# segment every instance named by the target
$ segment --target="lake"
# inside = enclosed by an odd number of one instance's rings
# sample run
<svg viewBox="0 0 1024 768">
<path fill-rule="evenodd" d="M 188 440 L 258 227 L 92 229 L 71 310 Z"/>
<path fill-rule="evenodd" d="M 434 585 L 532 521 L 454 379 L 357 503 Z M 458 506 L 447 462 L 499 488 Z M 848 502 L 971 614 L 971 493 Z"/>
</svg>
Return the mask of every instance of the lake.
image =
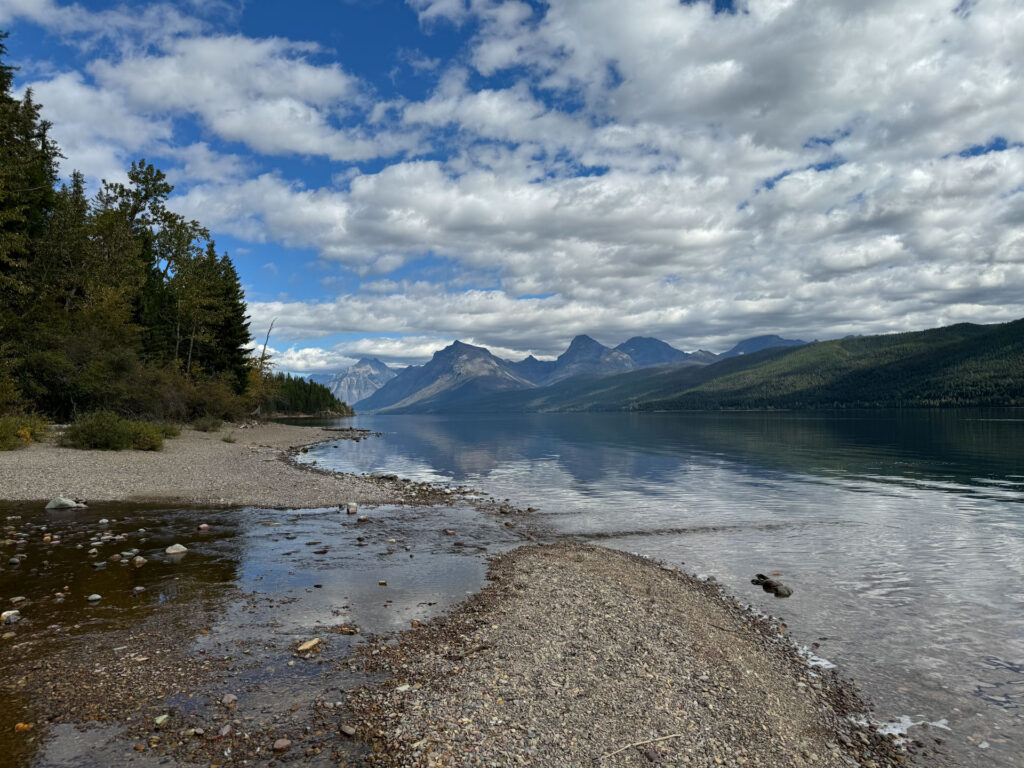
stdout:
<svg viewBox="0 0 1024 768">
<path fill-rule="evenodd" d="M 1024 765 L 1024 410 L 996 409 L 960 411 L 524 415 L 463 418 L 448 416 L 361 416 L 342 422 L 384 433 L 377 439 L 322 444 L 301 458 L 327 468 L 356 473 L 393 473 L 414 479 L 465 484 L 536 511 L 537 520 L 556 532 L 649 556 L 717 579 L 742 602 L 785 620 L 794 639 L 860 683 L 877 708 L 873 718 L 896 731 L 918 722 L 940 730 L 952 757 L 966 766 Z M 755 573 L 775 574 L 795 591 L 791 599 L 777 600 L 749 582 Z"/>
</svg>

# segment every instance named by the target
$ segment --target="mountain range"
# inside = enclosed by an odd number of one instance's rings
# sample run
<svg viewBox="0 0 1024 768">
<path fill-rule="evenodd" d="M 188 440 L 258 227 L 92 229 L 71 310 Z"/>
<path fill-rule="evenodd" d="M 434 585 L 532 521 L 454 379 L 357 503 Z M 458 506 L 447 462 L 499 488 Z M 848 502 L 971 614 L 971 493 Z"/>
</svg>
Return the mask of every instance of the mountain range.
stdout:
<svg viewBox="0 0 1024 768">
<path fill-rule="evenodd" d="M 500 393 L 526 391 L 553 386 L 563 381 L 608 376 L 613 374 L 666 365 L 703 366 L 720 358 L 703 350 L 689 354 L 655 338 L 634 337 L 612 349 L 585 335 L 577 335 L 565 350 L 555 361 L 542 361 L 530 356 L 520 361 L 508 361 L 495 356 L 488 349 L 457 341 L 436 353 L 427 364 L 403 369 L 373 393 L 360 400 L 352 401 L 360 412 L 396 413 L 436 412 L 468 407 L 476 401 L 489 400 Z M 724 354 L 735 356 L 772 345 L 800 345 L 806 342 L 767 336 L 745 342 Z"/>
<path fill-rule="evenodd" d="M 484 348 L 457 342 L 435 353 L 427 364 L 394 371 L 375 360 L 362 360 L 348 372 L 334 376 L 335 382 L 365 378 L 365 389 L 376 385 L 375 375 L 389 379 L 370 394 L 356 401 L 357 388 L 350 389 L 355 408 L 362 413 L 525 412 L 619 410 L 647 411 L 741 409 L 1024 405 L 1024 319 L 996 325 L 961 324 L 923 331 L 872 336 L 854 336 L 830 341 L 809 343 L 768 335 L 745 340 L 721 355 L 703 351 L 686 353 L 654 338 L 636 337 L 611 349 L 586 336 L 577 336 L 556 360 L 503 360 Z"/>
</svg>

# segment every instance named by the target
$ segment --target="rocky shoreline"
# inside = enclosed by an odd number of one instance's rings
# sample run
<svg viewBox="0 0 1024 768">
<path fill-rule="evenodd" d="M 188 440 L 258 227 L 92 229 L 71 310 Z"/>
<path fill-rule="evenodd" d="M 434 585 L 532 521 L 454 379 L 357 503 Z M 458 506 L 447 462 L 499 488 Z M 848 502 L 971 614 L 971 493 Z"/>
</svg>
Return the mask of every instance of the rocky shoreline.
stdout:
<svg viewBox="0 0 1024 768">
<path fill-rule="evenodd" d="M 336 429 L 265 423 L 255 425 L 225 426 L 218 432 L 201 432 L 185 427 L 179 437 L 165 441 L 163 452 L 117 451 L 86 451 L 61 447 L 52 440 L 0 455 L 0 501 L 24 502 L 47 501 L 60 495 L 83 499 L 87 502 L 135 502 L 217 507 L 249 506 L 280 509 L 328 507 L 345 504 L 444 503 L 454 494 L 427 484 L 412 483 L 393 476 L 366 476 L 323 472 L 289 461 L 292 456 L 311 445 L 339 440 L 359 440 L 367 436 L 366 430 Z"/>
<path fill-rule="evenodd" d="M 129 754 L 134 765 L 242 765 L 299 761 L 311 765 L 414 766 L 743 766 L 891 768 L 902 765 L 941 766 L 933 744 L 903 747 L 853 719 L 868 708 L 852 684 L 802 658 L 777 622 L 747 612 L 714 584 L 636 556 L 547 536 L 531 527 L 526 515 L 490 527 L 543 545 L 525 545 L 490 560 L 489 584 L 452 611 L 402 632 L 351 636 L 347 617 L 300 655 L 294 636 L 280 634 L 280 607 L 310 597 L 279 592 L 222 592 L 221 598 L 253 621 L 257 635 L 224 636 L 213 602 L 159 603 L 142 622 L 95 638 L 88 623 L 40 628 L 30 621 L 8 634 L 4 690 L 38 716 L 37 730 L 5 737 L 17 749 L 61 728 L 85 729 L 56 739 L 75 765 L 99 765 Z M 403 505 L 431 530 L 431 510 L 463 500 L 479 511 L 508 515 L 521 511 L 462 489 L 449 489 L 388 476 L 337 475 L 292 460 L 310 444 L 366 437 L 359 432 L 265 425 L 238 433 L 238 443 L 224 443 L 218 435 L 187 431 L 162 454 L 79 452 L 46 444 L 0 458 L 0 498 L 22 500 L 62 494 L 96 500 L 151 501 L 202 507 L 325 508 L 349 503 Z M 403 548 L 409 558 L 488 551 L 485 530 L 462 542 L 448 530 L 434 531 L 436 544 L 402 544 L 402 521 L 376 522 L 322 510 L 305 524 L 312 535 L 332 530 L 333 544 L 368 560 L 331 560 L 328 549 L 294 553 L 319 559 L 288 564 L 298 574 L 360 561 L 375 569 Z M 97 762 L 74 762 L 80 749 L 94 750 Z M 289 524 L 266 520 L 270 533 Z M 7 525 L 28 530 L 17 515 Z M 235 513 L 224 508 L 225 527 Z"/>
<path fill-rule="evenodd" d="M 532 765 L 587 766 L 770 766 L 777 768 L 862 766 L 869 768 L 906 765 L 909 757 L 892 739 L 850 719 L 868 708 L 851 684 L 799 655 L 778 624 L 743 610 L 714 584 L 618 551 L 571 543 L 520 548 L 492 560 L 489 585 L 454 613 L 404 635 L 395 643 L 384 641 L 358 650 L 364 668 L 393 676 L 385 685 L 364 688 L 353 698 L 362 737 L 374 745 L 369 760 L 373 766 L 497 766 Z"/>
</svg>

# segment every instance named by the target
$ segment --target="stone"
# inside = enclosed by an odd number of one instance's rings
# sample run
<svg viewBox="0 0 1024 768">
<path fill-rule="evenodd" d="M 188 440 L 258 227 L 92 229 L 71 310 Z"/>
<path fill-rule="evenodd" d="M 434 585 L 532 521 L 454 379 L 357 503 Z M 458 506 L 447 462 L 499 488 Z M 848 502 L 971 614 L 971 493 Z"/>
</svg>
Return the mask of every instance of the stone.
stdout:
<svg viewBox="0 0 1024 768">
<path fill-rule="evenodd" d="M 133 557 L 131 561 L 132 565 L 137 568 L 141 567 L 148 562 L 144 557 L 138 556 Z"/>
<path fill-rule="evenodd" d="M 12 566 L 16 566 L 20 565 L 21 560 L 17 557 L 13 557 L 9 559 L 8 564 Z"/>
<path fill-rule="evenodd" d="M 237 696 L 233 694 L 227 693 L 221 700 L 221 704 L 226 707 L 230 708 L 234 707 L 237 703 Z"/>
<path fill-rule="evenodd" d="M 205 523 L 203 523 L 198 526 L 198 530 L 202 531 L 206 531 L 209 530 L 209 525 Z"/>
<path fill-rule="evenodd" d="M 387 581 L 385 580 L 379 580 L 378 583 L 379 586 L 387 587 Z"/>
<path fill-rule="evenodd" d="M 395 690 L 399 693 L 403 693 L 409 691 L 412 687 L 408 684 L 403 684 L 398 686 Z"/>
<path fill-rule="evenodd" d="M 358 508 L 357 504 L 354 502 L 348 502 L 346 506 L 347 510 L 347 514 L 352 515 L 357 514 Z"/>
<path fill-rule="evenodd" d="M 10 598 L 10 602 L 12 605 L 16 605 L 26 600 L 26 598 L 22 596 L 18 596 Z"/>
<path fill-rule="evenodd" d="M 140 594 L 145 591 L 146 588 L 142 586 L 137 586 L 132 589 L 132 593 L 136 595 Z"/>
<path fill-rule="evenodd" d="M 122 556 L 119 554 L 113 554 L 108 558 L 108 562 L 118 562 L 122 560 Z"/>
<path fill-rule="evenodd" d="M 279 753 L 284 752 L 290 749 L 292 743 L 289 739 L 285 738 L 280 738 L 275 741 L 273 745 L 273 751 Z"/>
<path fill-rule="evenodd" d="M 157 716 L 154 720 L 155 725 L 158 727 L 162 726 L 170 717 L 168 714 L 164 714 Z"/>
<path fill-rule="evenodd" d="M 86 508 L 85 504 L 66 497 L 56 497 L 46 504 L 45 509 L 49 510 L 58 509 L 65 509 Z"/>
<path fill-rule="evenodd" d="M 0 613 L 0 625 L 9 625 L 14 624 L 21 620 L 21 616 L 19 610 L 9 610 Z"/>
<path fill-rule="evenodd" d="M 218 734 L 222 737 L 226 737 L 230 735 L 232 731 L 232 725 L 229 723 L 221 727 Z M 198 728 L 197 731 L 198 734 Z"/>
<path fill-rule="evenodd" d="M 347 736 L 352 737 L 356 735 L 356 729 L 352 726 L 347 724 L 343 724 L 340 728 L 341 733 Z"/>
<path fill-rule="evenodd" d="M 310 640 L 305 642 L 298 646 L 297 652 L 302 653 L 308 652 L 313 650 L 318 647 L 321 643 L 320 638 L 314 638 Z"/>
<path fill-rule="evenodd" d="M 165 549 L 165 553 L 169 555 L 180 555 L 184 554 L 189 550 L 181 544 L 173 544 Z"/>
<path fill-rule="evenodd" d="M 102 599 L 101 595 L 95 593 L 93 594 L 92 594 L 87 597 L 87 601 L 92 602 L 96 602 L 101 600 Z"/>
<path fill-rule="evenodd" d="M 90 549 L 87 553 L 90 557 L 94 557 L 98 555 L 98 549 L 94 548 Z"/>
</svg>

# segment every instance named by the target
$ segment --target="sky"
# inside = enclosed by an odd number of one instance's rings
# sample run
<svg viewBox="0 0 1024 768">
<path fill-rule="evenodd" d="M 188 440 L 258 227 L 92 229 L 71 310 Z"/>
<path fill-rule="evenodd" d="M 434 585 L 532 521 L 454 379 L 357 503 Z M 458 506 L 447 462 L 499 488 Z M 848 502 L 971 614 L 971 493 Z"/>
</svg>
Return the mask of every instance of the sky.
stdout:
<svg viewBox="0 0 1024 768">
<path fill-rule="evenodd" d="M 145 157 L 176 184 L 171 207 L 208 227 L 239 270 L 258 342 L 274 321 L 270 346 L 285 371 L 333 371 L 369 355 L 397 365 L 419 363 L 456 338 L 509 358 L 557 356 L 581 332 L 611 346 L 635 335 L 658 337 L 684 350 L 724 351 L 739 339 L 769 333 L 808 340 L 926 328 L 960 322 L 1003 322 L 1024 314 L 1024 0 L 417 0 L 204 0 L 124 3 L 0 0 L 0 20 L 20 90 L 31 86 L 63 151 L 62 173 L 81 170 L 91 182 L 122 179 L 132 160 Z"/>
</svg>

